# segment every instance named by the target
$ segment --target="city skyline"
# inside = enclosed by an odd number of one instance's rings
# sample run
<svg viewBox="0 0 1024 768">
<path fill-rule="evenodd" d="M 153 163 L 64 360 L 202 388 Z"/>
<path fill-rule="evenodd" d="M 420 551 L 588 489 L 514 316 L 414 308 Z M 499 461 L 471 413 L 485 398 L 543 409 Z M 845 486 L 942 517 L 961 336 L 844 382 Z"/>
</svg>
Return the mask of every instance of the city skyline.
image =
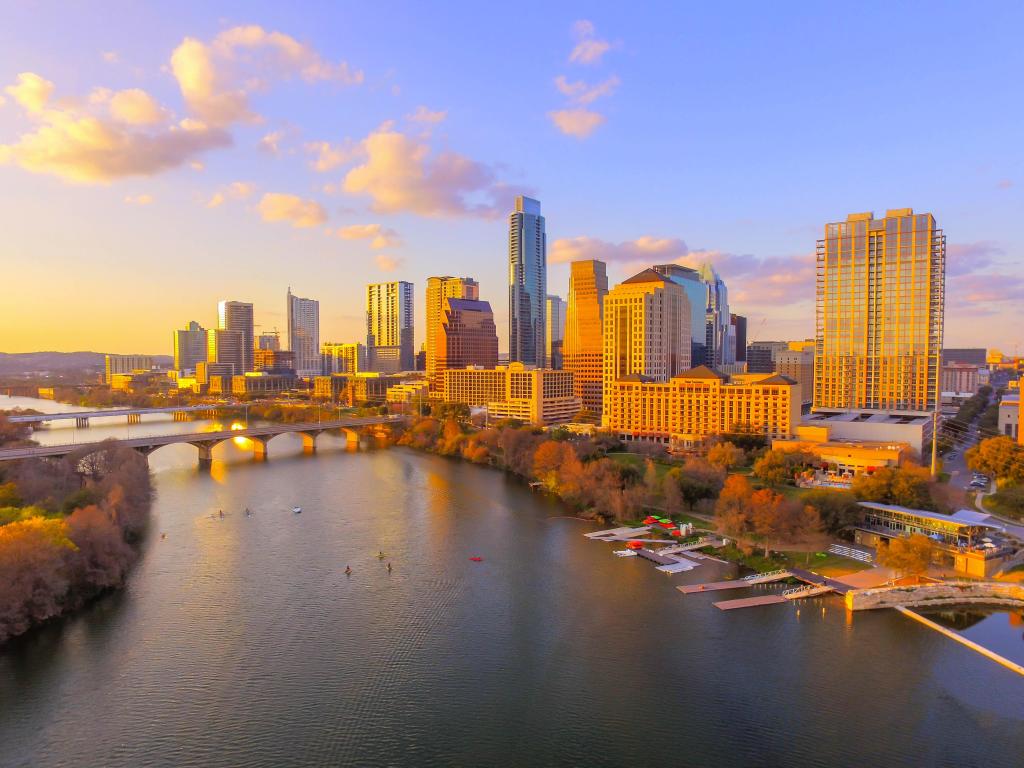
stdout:
<svg viewBox="0 0 1024 768">
<path fill-rule="evenodd" d="M 142 23 L 158 11 L 129 8 L 126 21 L 155 31 L 129 42 L 82 20 L 83 9 L 15 9 L 0 54 L 0 189 L 8 191 L 10 227 L 0 252 L 4 265 L 27 284 L 46 280 L 53 310 L 33 319 L 33 292 L 16 292 L 0 309 L 0 350 L 15 352 L 48 349 L 171 354 L 166 324 L 215 326 L 208 308 L 225 291 L 255 306 L 257 325 L 285 329 L 286 309 L 279 297 L 287 284 L 321 302 L 321 337 L 359 340 L 363 285 L 397 279 L 413 282 L 419 307 L 430 274 L 474 274 L 493 309 L 503 352 L 508 338 L 503 217 L 520 191 L 543 200 L 549 240 L 548 293 L 566 294 L 569 259 L 606 260 L 612 285 L 650 264 L 710 262 L 729 286 L 729 302 L 764 339 L 813 336 L 814 246 L 821 223 L 858 211 L 908 206 L 933 212 L 949 236 L 947 345 L 996 345 L 1011 354 L 1023 339 L 1009 318 L 1024 292 L 1020 237 L 1012 225 L 1021 202 L 1021 158 L 1012 130 L 1021 107 L 998 97 L 1020 55 L 1009 39 L 1021 10 L 1010 7 L 977 18 L 960 51 L 973 65 L 919 60 L 928 37 L 962 29 L 968 9 L 940 8 L 924 17 L 898 8 L 883 28 L 855 19 L 839 55 L 867 28 L 883 56 L 837 57 L 818 68 L 814 31 L 827 21 L 825 10 L 782 10 L 774 42 L 766 37 L 767 14 L 747 14 L 711 48 L 700 37 L 726 24 L 722 14 L 706 10 L 629 14 L 610 7 L 554 14 L 540 34 L 546 52 L 497 93 L 490 77 L 499 70 L 496 37 L 510 31 L 475 22 L 468 50 L 433 49 L 429 31 L 449 22 L 410 6 L 395 23 L 395 48 L 360 39 L 376 16 L 370 9 L 331 9 L 321 18 L 289 18 L 254 5 L 243 16 L 209 20 L 193 5 L 166 24 Z M 846 100 L 880 87 L 906 86 L 914 96 L 896 101 L 883 133 L 868 116 L 809 121 L 812 102 L 772 101 L 756 87 L 775 78 L 802 95 L 839 81 Z M 113 158 L 60 132 L 72 120 L 90 120 L 112 132 Z M 781 41 L 787 56 L 758 56 L 765 69 L 750 83 L 725 58 L 741 47 L 753 56 Z M 924 134 L 910 118 L 940 83 L 947 117 Z M 203 84 L 189 79 L 187 65 L 205 54 L 218 80 Z M 444 68 L 444 88 L 417 75 L 419 55 Z M 253 71 L 236 72 L 227 64 L 241 52 Z M 744 115 L 753 108 L 766 116 L 753 131 Z M 715 130 L 683 115 L 714 114 Z M 507 90 L 532 94 L 525 110 Z M 674 136 L 656 129 L 666 124 L 686 126 Z M 139 319 L 126 328 L 115 321 L 126 312 Z M 398 51 L 415 34 L 416 54 Z M 996 108 L 1006 120 L 977 120 Z M 66 139 L 50 156 L 45 140 Z M 258 91 L 242 75 L 264 76 Z M 265 76 L 277 64 L 287 79 Z M 921 36 L 900 35 L 912 23 Z"/>
</svg>

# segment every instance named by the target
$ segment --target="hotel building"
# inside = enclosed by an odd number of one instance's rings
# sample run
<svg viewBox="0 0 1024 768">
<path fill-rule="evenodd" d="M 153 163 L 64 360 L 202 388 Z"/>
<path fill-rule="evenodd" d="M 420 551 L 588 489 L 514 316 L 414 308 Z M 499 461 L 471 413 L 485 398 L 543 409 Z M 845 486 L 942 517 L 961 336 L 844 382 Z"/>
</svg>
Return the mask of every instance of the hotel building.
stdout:
<svg viewBox="0 0 1024 768">
<path fill-rule="evenodd" d="M 640 374 L 632 374 L 614 381 L 605 393 L 605 427 L 623 440 L 638 440 L 662 443 L 674 450 L 687 450 L 700 447 L 708 436 L 740 431 L 760 434 L 770 439 L 792 439 L 800 414 L 796 382 L 779 375 L 745 375 L 732 382 L 725 376 L 703 365 L 676 375 L 667 381 L 656 381 Z"/>
<path fill-rule="evenodd" d="M 443 300 L 441 319 L 435 339 L 434 378 L 428 381 L 432 391 L 443 396 L 445 382 L 444 371 L 454 368 L 463 368 L 470 366 L 493 368 L 497 365 L 498 353 L 498 341 L 491 306 L 485 301 L 449 297 Z"/>
<path fill-rule="evenodd" d="M 573 375 L 571 371 L 535 368 L 514 362 L 508 365 L 487 369 L 480 368 L 450 369 L 445 371 L 445 402 L 464 403 L 471 406 L 486 406 L 491 419 L 513 418 L 527 423 L 546 425 L 569 422 L 580 409 L 581 401 L 573 392 Z"/>
</svg>

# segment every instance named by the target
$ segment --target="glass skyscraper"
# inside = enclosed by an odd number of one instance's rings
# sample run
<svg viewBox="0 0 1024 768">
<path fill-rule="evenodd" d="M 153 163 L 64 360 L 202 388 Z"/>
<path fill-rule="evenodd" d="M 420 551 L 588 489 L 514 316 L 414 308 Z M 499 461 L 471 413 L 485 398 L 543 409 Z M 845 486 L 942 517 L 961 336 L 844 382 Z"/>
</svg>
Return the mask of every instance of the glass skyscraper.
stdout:
<svg viewBox="0 0 1024 768">
<path fill-rule="evenodd" d="M 515 209 L 509 216 L 509 360 L 539 367 L 545 367 L 546 333 L 546 245 L 545 222 L 539 201 L 523 196 L 516 196 Z"/>
<path fill-rule="evenodd" d="M 218 318 L 220 330 L 237 332 L 240 336 L 238 355 L 238 359 L 241 369 L 236 368 L 236 375 L 254 370 L 254 352 L 255 346 L 253 303 L 224 300 L 218 303 Z M 209 357 L 210 362 L 214 362 L 213 358 Z"/>
<path fill-rule="evenodd" d="M 298 297 L 292 294 L 289 287 L 287 292 L 288 326 L 289 349 L 294 353 L 296 373 L 301 376 L 309 376 L 318 375 L 322 368 L 322 360 L 320 355 L 319 328 L 319 302 L 316 300 Z"/>
<path fill-rule="evenodd" d="M 845 222 L 826 224 L 825 238 L 817 243 L 816 330 L 813 409 L 869 410 L 928 412 L 936 407 L 944 321 L 945 238 L 931 214 L 915 214 L 910 208 L 887 210 L 885 218 L 875 219 L 872 213 L 850 214 Z"/>
</svg>

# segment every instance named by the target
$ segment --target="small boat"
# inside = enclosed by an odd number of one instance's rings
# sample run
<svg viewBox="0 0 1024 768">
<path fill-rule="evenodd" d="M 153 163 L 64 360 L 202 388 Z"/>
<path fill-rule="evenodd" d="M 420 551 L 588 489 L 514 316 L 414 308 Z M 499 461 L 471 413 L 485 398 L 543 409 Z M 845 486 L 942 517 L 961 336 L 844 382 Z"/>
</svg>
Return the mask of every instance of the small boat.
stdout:
<svg viewBox="0 0 1024 768">
<path fill-rule="evenodd" d="M 302 512 L 302 508 L 298 506 L 292 508 L 292 512 L 296 514 L 298 514 Z"/>
<path fill-rule="evenodd" d="M 484 558 L 477 556 L 472 556 L 474 557 L 469 557 L 470 561 L 477 562 L 482 562 Z"/>
</svg>

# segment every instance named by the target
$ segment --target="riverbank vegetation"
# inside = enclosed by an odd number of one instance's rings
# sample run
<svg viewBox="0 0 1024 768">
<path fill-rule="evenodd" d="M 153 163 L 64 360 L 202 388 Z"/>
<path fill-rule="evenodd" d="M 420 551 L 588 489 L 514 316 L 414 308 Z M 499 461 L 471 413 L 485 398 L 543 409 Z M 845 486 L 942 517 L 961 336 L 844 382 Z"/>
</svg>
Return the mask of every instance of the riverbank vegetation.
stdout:
<svg viewBox="0 0 1024 768">
<path fill-rule="evenodd" d="M 137 555 L 135 544 L 144 532 L 152 499 L 152 485 L 146 460 L 134 450 L 110 443 L 81 449 L 62 459 L 29 459 L 0 465 L 0 643 L 22 633 L 35 625 L 75 609 L 105 589 L 120 587 Z M 0 434 L 10 434 L 10 424 L 0 414 Z"/>
</svg>

